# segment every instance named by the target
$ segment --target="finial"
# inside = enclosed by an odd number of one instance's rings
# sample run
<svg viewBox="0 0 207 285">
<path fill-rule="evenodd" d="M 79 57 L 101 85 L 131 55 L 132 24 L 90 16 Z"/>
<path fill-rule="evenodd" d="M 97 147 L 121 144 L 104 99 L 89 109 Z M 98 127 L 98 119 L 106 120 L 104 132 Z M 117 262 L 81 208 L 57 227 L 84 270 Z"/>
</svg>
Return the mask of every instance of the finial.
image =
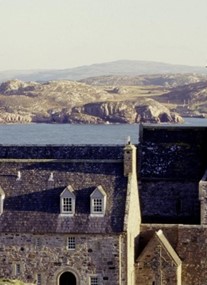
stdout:
<svg viewBox="0 0 207 285">
<path fill-rule="evenodd" d="M 131 140 L 130 136 L 128 136 L 127 141 L 128 144 L 131 144 Z"/>
<path fill-rule="evenodd" d="M 53 173 L 52 171 L 48 180 L 49 181 L 54 181 L 54 178 Z"/>
<path fill-rule="evenodd" d="M 19 170 L 17 173 L 17 180 L 16 178 L 17 181 L 21 180 L 21 172 Z"/>
</svg>

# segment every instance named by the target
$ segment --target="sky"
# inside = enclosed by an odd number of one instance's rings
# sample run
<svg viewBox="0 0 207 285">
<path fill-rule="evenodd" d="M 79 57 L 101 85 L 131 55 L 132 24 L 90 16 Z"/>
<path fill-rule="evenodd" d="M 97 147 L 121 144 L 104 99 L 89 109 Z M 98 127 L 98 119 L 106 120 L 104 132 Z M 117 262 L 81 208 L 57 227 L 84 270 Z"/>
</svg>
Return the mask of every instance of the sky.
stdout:
<svg viewBox="0 0 207 285">
<path fill-rule="evenodd" d="M 207 0 L 0 0 L 0 70 L 39 69 L 61 69 L 125 59 L 134 60 L 143 60 L 197 66 L 205 66 L 207 62 Z"/>
</svg>

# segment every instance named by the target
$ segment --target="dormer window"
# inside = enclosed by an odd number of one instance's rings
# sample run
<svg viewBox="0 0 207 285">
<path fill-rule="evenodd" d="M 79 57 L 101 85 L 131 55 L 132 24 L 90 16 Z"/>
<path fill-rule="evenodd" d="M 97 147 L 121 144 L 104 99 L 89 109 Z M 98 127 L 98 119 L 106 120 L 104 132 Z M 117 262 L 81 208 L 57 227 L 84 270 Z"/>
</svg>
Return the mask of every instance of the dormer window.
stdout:
<svg viewBox="0 0 207 285">
<path fill-rule="evenodd" d="M 101 185 L 99 185 L 93 192 L 90 196 L 90 210 L 91 216 L 104 216 L 106 207 L 106 194 Z"/>
<path fill-rule="evenodd" d="M 69 185 L 68 185 L 61 194 L 60 197 L 60 209 L 61 215 L 71 216 L 74 215 L 75 211 L 75 196 L 73 192 L 73 188 Z"/>
<path fill-rule="evenodd" d="M 1 187 L 0 185 L 0 216 L 3 212 L 3 207 L 5 196 L 5 194 L 2 188 Z"/>
</svg>

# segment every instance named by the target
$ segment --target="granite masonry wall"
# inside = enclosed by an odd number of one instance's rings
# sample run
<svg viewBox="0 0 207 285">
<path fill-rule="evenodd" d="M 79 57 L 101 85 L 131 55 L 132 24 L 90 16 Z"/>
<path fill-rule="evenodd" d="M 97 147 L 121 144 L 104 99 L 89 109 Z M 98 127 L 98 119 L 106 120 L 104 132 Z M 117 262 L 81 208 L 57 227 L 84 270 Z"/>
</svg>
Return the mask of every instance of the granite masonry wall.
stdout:
<svg viewBox="0 0 207 285">
<path fill-rule="evenodd" d="M 182 262 L 182 285 L 205 285 L 207 278 L 207 226 L 191 225 L 176 225 L 147 224 L 141 225 L 140 244 L 140 251 L 144 250 L 143 249 L 152 237 L 155 231 L 162 229 L 163 232 L 181 260 Z M 152 283 L 147 284 L 137 281 L 141 279 L 139 279 L 139 267 L 136 263 L 136 276 L 137 284 L 142 285 L 152 285 Z M 156 273 L 159 275 L 159 272 Z"/>
<path fill-rule="evenodd" d="M 45 285 L 60 285 L 59 280 L 63 273 L 70 272 L 76 277 L 76 285 L 90 284 L 90 277 L 98 277 L 100 285 L 109 285 L 127 284 L 127 265 L 126 261 L 127 251 L 127 236 L 123 229 L 127 183 L 127 179 L 124 175 L 123 158 L 123 146 L 40 146 L 0 146 L 0 165 L 1 179 L 0 184 L 6 195 L 0 226 L 0 277 L 18 279 L 30 283 Z M 98 185 L 102 185 L 107 195 L 105 217 L 95 217 L 90 220 L 90 195 Z M 76 211 L 74 216 L 69 219 L 60 216 L 60 195 L 64 189 L 70 183 L 76 196 Z M 67 236 L 75 237 L 76 245 L 75 250 L 67 250 Z M 53 172 L 53 181 L 48 179 Z M 22 174 L 18 180 L 18 173 Z M 134 262 L 134 251 L 132 254 Z"/>
<path fill-rule="evenodd" d="M 88 284 L 90 276 L 98 276 L 101 285 L 120 284 L 120 270 L 126 270 L 125 259 L 121 255 L 122 249 L 120 245 L 125 244 L 119 240 L 126 237 L 115 235 L 86 235 L 82 234 L 78 235 L 62 235 L 60 234 L 52 235 L 6 234 L 0 233 L 0 276 L 22 280 L 29 283 L 37 284 L 37 275 L 41 276 L 42 285 L 57 285 L 59 277 L 63 272 L 68 270 L 76 276 L 77 285 L 81 285 Z M 75 250 L 67 250 L 67 236 L 75 236 L 76 244 Z M 122 274 L 122 284 L 126 284 L 126 274 Z"/>
<path fill-rule="evenodd" d="M 140 138 L 138 164 L 139 166 L 139 187 L 142 218 L 142 222 L 163 223 L 176 223 L 199 224 L 200 222 L 199 182 L 203 176 L 206 169 L 207 161 L 207 127 L 174 126 L 145 125 L 140 128 Z"/>
<path fill-rule="evenodd" d="M 207 127 L 177 126 L 147 125 L 140 127 L 140 143 L 139 147 L 140 151 L 139 162 L 139 170 L 140 178 L 152 178 L 174 180 L 190 180 L 199 181 L 202 177 L 205 171 L 207 163 Z"/>
</svg>

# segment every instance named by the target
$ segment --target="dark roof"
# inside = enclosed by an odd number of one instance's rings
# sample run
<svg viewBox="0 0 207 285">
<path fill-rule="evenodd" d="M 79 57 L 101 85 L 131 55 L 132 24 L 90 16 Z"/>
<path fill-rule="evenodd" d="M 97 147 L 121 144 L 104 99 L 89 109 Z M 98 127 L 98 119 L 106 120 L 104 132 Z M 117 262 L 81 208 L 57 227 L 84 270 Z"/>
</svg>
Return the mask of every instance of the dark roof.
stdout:
<svg viewBox="0 0 207 285">
<path fill-rule="evenodd" d="M 102 145 L 96 146 L 98 145 L 91 146 L 87 145 L 67 145 L 69 146 L 63 145 L 60 146 L 56 145 L 47 145 L 43 146 L 37 145 L 24 145 L 20 146 L 10 145 L 0 145 L 0 158 L 5 159 L 13 158 L 14 159 L 69 159 L 103 159 L 107 158 L 116 159 L 123 159 L 123 146 L 119 145 L 107 146 Z"/>
<path fill-rule="evenodd" d="M 149 252 L 152 253 L 154 248 L 158 245 L 155 244 L 159 243 L 159 244 L 168 254 L 168 255 L 172 261 L 173 261 L 176 266 L 180 266 L 182 263 L 182 262 L 177 254 L 165 236 L 162 230 L 159 230 L 155 232 L 154 235 L 144 249 L 140 255 L 137 260 L 137 262 L 141 262 L 140 261 L 150 257 Z"/>
<path fill-rule="evenodd" d="M 110 160 L 110 157 L 105 157 L 105 160 L 72 160 L 24 159 L 0 159 L 0 185 L 5 193 L 4 208 L 3 214 L 0 217 L 0 232 L 19 232 L 42 233 L 106 233 L 119 232 L 123 231 L 123 225 L 127 184 L 127 178 L 123 176 L 123 161 L 119 159 Z M 107 197 L 106 213 L 104 217 L 90 217 L 90 195 L 98 185 L 101 185 L 106 193 Z M 76 214 L 72 217 L 66 217 L 60 216 L 60 195 L 67 185 L 72 185 L 76 199 Z M 53 172 L 54 182 L 48 180 L 52 171 Z M 19 170 L 21 173 L 21 179 L 17 181 L 17 174 Z"/>
</svg>

